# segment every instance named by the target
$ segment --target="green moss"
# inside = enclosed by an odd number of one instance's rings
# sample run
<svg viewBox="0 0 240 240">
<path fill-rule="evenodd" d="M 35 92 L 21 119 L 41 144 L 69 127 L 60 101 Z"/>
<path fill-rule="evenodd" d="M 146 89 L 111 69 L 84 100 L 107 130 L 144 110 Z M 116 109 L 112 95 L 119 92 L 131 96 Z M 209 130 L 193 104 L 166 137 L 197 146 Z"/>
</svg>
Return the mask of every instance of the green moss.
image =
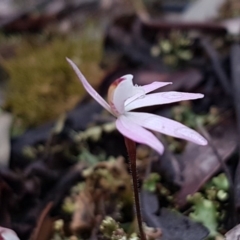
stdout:
<svg viewBox="0 0 240 240">
<path fill-rule="evenodd" d="M 101 56 L 101 35 L 96 36 L 86 28 L 81 34 L 67 37 L 55 37 L 50 40 L 43 35 L 35 37 L 30 40 L 22 37 L 18 39 L 14 58 L 2 58 L 1 63 L 7 71 L 10 78 L 7 97 L 6 107 L 12 111 L 14 115 L 22 120 L 25 127 L 34 126 L 38 125 L 44 122 L 55 118 L 65 111 L 70 110 L 79 100 L 84 94 L 83 86 L 77 80 L 75 74 L 65 59 L 67 57 L 71 58 L 80 68 L 94 86 L 102 78 L 102 72 L 98 66 Z"/>
</svg>

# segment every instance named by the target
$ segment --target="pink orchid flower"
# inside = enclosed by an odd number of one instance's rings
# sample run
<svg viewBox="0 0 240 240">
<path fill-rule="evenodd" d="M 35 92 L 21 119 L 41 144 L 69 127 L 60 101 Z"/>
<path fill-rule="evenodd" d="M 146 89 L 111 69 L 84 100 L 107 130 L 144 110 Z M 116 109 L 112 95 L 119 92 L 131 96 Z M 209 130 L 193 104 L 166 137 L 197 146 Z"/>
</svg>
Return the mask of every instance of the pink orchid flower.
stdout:
<svg viewBox="0 0 240 240">
<path fill-rule="evenodd" d="M 148 145 L 162 155 L 164 149 L 163 145 L 152 132 L 148 131 L 147 129 L 190 141 L 200 145 L 206 145 L 207 143 L 206 139 L 193 130 L 176 121 L 153 114 L 142 112 L 131 112 L 129 111 L 143 107 L 176 102 L 186 100 L 203 98 L 204 94 L 199 94 L 179 92 L 172 91 L 168 92 L 163 92 L 148 94 L 148 93 L 172 83 L 168 82 L 155 82 L 142 86 L 137 86 L 132 83 L 133 76 L 129 74 L 121 77 L 113 82 L 110 86 L 108 92 L 108 102 L 105 101 L 94 89 L 88 82 L 78 68 L 68 57 L 67 60 L 74 70 L 87 92 L 104 108 L 117 118 L 116 123 L 116 127 L 122 135 L 136 142 Z"/>
<path fill-rule="evenodd" d="M 19 240 L 19 239 L 14 231 L 10 229 L 6 228 L 0 227 L 0 240 Z"/>
</svg>

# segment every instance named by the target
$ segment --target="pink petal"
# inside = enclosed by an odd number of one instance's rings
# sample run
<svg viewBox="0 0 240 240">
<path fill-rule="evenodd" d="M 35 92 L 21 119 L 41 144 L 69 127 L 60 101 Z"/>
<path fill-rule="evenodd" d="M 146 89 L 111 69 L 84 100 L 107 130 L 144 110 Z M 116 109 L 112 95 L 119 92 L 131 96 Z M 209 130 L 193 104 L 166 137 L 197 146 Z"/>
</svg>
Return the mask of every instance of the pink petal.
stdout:
<svg viewBox="0 0 240 240">
<path fill-rule="evenodd" d="M 127 113 L 126 114 L 127 118 L 133 122 L 141 126 L 149 129 L 155 131 L 160 132 L 164 134 L 183 139 L 193 142 L 200 145 L 206 145 L 208 141 L 195 131 L 176 121 L 169 119 L 156 115 L 148 113 L 129 112 Z"/>
<path fill-rule="evenodd" d="M 19 239 L 14 231 L 10 229 L 6 228 L 0 227 L 0 240 L 19 240 Z"/>
<path fill-rule="evenodd" d="M 124 115 L 121 115 L 116 121 L 116 126 L 120 133 L 130 139 L 136 142 L 148 145 L 149 146 L 155 150 L 160 154 L 162 154 L 164 149 L 164 148 L 162 144 L 152 133 L 138 125 L 133 122 Z"/>
<path fill-rule="evenodd" d="M 157 105 L 170 103 L 177 102 L 185 100 L 196 99 L 201 98 L 205 95 L 201 94 L 187 93 L 181 92 L 177 92 L 172 91 L 168 92 L 155 93 L 147 95 L 145 97 L 139 98 L 125 106 L 125 110 L 128 111 L 138 108 L 143 107 Z"/>
<path fill-rule="evenodd" d="M 146 94 L 147 93 L 148 93 L 157 89 L 163 87 L 167 85 L 172 84 L 172 82 L 153 82 L 153 83 L 142 86 Z"/>
<path fill-rule="evenodd" d="M 144 95 L 159 88 L 163 87 L 167 85 L 172 84 L 171 82 L 153 82 L 153 83 L 142 86 L 135 86 L 133 87 L 137 89 L 135 90 L 143 89 L 143 91 L 139 91 L 139 93 L 134 95 L 133 97 L 128 98 L 125 102 L 125 108 L 126 110 L 126 106 L 130 103 L 139 98 L 144 97 Z"/>
<path fill-rule="evenodd" d="M 70 59 L 66 58 L 66 59 L 73 69 L 77 75 L 79 79 L 88 93 L 103 107 L 108 111 L 113 114 L 111 109 L 109 105 L 95 90 L 88 82 L 84 76 L 78 68 Z"/>
</svg>

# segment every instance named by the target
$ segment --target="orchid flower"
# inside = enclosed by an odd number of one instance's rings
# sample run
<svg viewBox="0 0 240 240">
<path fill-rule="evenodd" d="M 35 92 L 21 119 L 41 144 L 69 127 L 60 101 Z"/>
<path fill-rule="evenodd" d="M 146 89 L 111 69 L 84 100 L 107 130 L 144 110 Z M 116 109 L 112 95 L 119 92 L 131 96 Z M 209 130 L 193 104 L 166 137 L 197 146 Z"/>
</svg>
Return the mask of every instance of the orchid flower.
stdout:
<svg viewBox="0 0 240 240">
<path fill-rule="evenodd" d="M 176 121 L 150 113 L 140 112 L 130 112 L 132 110 L 148 106 L 150 106 L 171 103 L 186 100 L 203 98 L 203 94 L 188 93 L 171 91 L 167 92 L 162 92 L 147 94 L 157 89 L 172 83 L 168 82 L 155 82 L 142 86 L 133 85 L 133 76 L 129 74 L 123 76 L 112 83 L 109 88 L 108 93 L 108 102 L 105 101 L 94 89 L 88 82 L 78 68 L 68 57 L 67 60 L 74 70 L 87 92 L 104 108 L 114 116 L 116 117 L 116 127 L 121 134 L 130 139 L 136 142 L 148 145 L 159 153 L 162 154 L 164 150 L 164 146 L 150 130 L 158 132 L 182 139 L 190 141 L 200 145 L 206 145 L 208 141 L 195 131 Z"/>
<path fill-rule="evenodd" d="M 19 240 L 19 239 L 14 231 L 10 229 L 6 228 L 0 227 L 0 240 Z"/>
</svg>

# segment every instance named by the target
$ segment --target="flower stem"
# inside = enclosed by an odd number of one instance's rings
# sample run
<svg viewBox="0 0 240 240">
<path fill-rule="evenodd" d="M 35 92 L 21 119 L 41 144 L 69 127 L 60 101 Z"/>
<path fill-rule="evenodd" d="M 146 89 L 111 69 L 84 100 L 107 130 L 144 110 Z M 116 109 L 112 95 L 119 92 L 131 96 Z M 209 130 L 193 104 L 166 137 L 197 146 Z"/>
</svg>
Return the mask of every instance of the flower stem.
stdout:
<svg viewBox="0 0 240 240">
<path fill-rule="evenodd" d="M 131 173 L 133 183 L 133 187 L 135 204 L 137 218 L 140 236 L 141 240 L 146 240 L 146 237 L 143 228 L 142 221 L 142 217 L 140 205 L 140 200 L 139 196 L 138 183 L 137 173 L 136 160 L 136 146 L 135 142 L 125 137 L 125 143 L 129 157 L 129 165 Z"/>
</svg>

